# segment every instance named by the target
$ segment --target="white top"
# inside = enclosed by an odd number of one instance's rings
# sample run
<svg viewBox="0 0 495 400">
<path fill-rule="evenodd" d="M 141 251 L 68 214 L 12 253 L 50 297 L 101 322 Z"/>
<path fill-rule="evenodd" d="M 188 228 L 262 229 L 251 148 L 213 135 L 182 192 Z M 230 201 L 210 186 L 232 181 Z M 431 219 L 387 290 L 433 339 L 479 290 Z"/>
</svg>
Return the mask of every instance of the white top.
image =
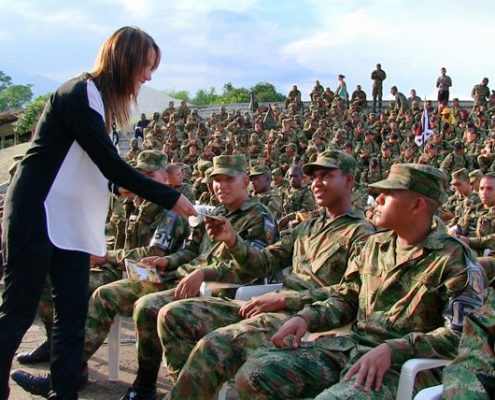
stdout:
<svg viewBox="0 0 495 400">
<path fill-rule="evenodd" d="M 44 203 L 46 212 L 48 236 L 53 244 L 62 249 L 80 251 L 99 256 L 106 255 L 105 225 L 111 194 L 108 187 L 108 181 L 78 143 L 75 140 L 66 155 Z M 103 101 L 93 81 L 89 80 L 87 84 L 87 92 L 89 107 L 99 113 L 105 122 L 105 117 Z"/>
</svg>

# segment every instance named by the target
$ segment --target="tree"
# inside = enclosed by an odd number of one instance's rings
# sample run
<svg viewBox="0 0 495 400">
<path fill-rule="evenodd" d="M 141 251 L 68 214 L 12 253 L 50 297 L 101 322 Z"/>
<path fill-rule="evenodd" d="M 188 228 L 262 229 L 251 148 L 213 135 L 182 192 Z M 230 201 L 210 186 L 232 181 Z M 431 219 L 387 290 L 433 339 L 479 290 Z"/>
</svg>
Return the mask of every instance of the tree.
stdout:
<svg viewBox="0 0 495 400">
<path fill-rule="evenodd" d="M 37 97 L 35 100 L 27 105 L 24 112 L 20 116 L 18 120 L 14 124 L 14 133 L 18 135 L 23 135 L 29 133 L 33 131 L 46 103 L 51 95 L 48 94 L 46 95 Z"/>
<path fill-rule="evenodd" d="M 250 101 L 250 92 L 245 88 L 235 88 L 230 81 L 229 83 L 224 84 L 223 88 L 223 92 L 220 98 L 220 103 L 224 104 L 237 103 L 246 103 Z"/>
<path fill-rule="evenodd" d="M 31 90 L 32 84 L 24 85 L 13 85 L 11 77 L 0 71 L 0 111 L 7 111 L 20 108 L 24 105 L 31 100 L 33 94 Z"/>
<path fill-rule="evenodd" d="M 174 99 L 184 100 L 190 103 L 189 92 L 185 90 L 178 90 L 178 91 L 174 89 L 168 89 L 163 92 L 165 93 L 172 97 L 176 98 Z"/>
<path fill-rule="evenodd" d="M 192 100 L 191 98 L 191 103 L 197 106 L 201 106 L 205 105 L 216 104 L 219 96 L 215 93 L 215 89 L 212 85 L 208 91 L 205 89 L 201 89 L 197 91 L 195 96 Z"/>
<path fill-rule="evenodd" d="M 266 82 L 260 82 L 251 88 L 258 102 L 272 102 L 281 101 L 285 100 L 285 96 L 282 94 L 277 92 L 275 86 L 270 83 Z"/>
</svg>

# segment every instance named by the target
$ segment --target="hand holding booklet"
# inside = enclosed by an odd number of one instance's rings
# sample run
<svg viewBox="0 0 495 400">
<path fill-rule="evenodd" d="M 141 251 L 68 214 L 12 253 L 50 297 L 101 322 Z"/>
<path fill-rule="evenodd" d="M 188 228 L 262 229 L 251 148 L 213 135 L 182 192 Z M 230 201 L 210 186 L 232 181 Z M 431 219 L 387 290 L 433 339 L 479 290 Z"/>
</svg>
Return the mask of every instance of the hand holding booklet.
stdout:
<svg viewBox="0 0 495 400">
<path fill-rule="evenodd" d="M 161 283 L 161 279 L 156 267 L 140 262 L 135 260 L 125 259 L 125 266 L 127 275 L 129 280 L 136 282 L 142 282 Z"/>
</svg>

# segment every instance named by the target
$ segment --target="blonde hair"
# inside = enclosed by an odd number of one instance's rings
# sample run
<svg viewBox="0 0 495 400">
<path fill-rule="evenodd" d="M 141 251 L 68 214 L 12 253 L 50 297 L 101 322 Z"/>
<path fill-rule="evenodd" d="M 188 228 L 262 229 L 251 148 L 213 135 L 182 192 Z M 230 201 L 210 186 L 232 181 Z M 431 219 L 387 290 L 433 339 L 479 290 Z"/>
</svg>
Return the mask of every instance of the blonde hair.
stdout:
<svg viewBox="0 0 495 400">
<path fill-rule="evenodd" d="M 106 124 L 108 131 L 115 120 L 121 128 L 127 126 L 130 115 L 131 102 L 136 104 L 135 81 L 137 75 L 147 66 L 149 51 L 154 49 L 156 56 L 151 70 L 156 70 L 160 62 L 161 54 L 159 47 L 150 35 L 136 27 L 122 27 L 104 42 L 99 51 L 93 70 L 90 74 L 101 94 L 105 108 L 105 116 Z"/>
</svg>

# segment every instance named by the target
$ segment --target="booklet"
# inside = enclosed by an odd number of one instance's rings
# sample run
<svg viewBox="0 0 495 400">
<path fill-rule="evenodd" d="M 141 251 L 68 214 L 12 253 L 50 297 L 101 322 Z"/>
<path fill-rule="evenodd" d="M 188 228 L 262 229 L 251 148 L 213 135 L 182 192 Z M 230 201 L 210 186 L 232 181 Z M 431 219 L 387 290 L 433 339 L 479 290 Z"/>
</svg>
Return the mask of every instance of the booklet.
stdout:
<svg viewBox="0 0 495 400">
<path fill-rule="evenodd" d="M 136 282 L 142 282 L 161 283 L 161 279 L 156 267 L 133 260 L 125 259 L 125 266 L 128 278 L 129 279 Z"/>
</svg>

